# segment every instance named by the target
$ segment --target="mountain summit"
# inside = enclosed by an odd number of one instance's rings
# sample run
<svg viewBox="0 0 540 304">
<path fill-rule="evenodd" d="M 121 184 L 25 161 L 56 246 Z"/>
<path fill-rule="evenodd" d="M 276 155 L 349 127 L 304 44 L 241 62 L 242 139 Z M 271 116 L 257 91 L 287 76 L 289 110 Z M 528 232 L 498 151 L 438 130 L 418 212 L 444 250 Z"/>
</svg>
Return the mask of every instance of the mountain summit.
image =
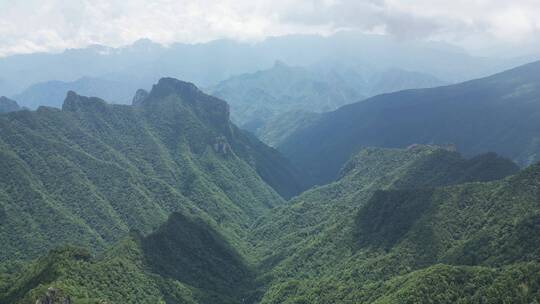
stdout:
<svg viewBox="0 0 540 304">
<path fill-rule="evenodd" d="M 171 109 L 174 107 L 188 106 L 200 119 L 203 119 L 212 124 L 217 125 L 223 128 L 228 128 L 230 123 L 229 118 L 229 106 L 226 102 L 222 100 L 204 93 L 196 87 L 193 83 L 181 81 L 173 78 L 161 78 L 158 83 L 154 85 L 146 98 L 140 102 L 140 106 L 150 110 L 158 108 L 161 110 Z M 168 113 L 160 112 L 161 114 L 165 115 Z"/>
</svg>

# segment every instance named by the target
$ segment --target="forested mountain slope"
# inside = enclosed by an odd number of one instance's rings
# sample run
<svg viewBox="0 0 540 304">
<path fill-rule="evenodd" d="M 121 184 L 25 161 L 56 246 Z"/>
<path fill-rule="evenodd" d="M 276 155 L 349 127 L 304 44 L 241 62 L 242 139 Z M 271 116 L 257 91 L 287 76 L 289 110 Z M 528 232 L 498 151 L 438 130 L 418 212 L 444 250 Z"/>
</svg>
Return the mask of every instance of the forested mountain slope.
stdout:
<svg viewBox="0 0 540 304">
<path fill-rule="evenodd" d="M 266 219 L 260 220 L 252 239 L 264 261 L 262 268 L 268 271 L 264 278 L 270 286 L 260 303 L 526 303 L 533 303 L 539 300 L 540 266 L 537 262 L 540 253 L 535 245 L 540 237 L 537 218 L 540 213 L 540 167 L 536 165 L 505 179 L 487 182 L 457 183 L 500 178 L 517 170 L 508 161 L 489 154 L 470 160 L 452 157 L 450 152 L 416 147 L 410 151 L 371 149 L 362 151 L 349 165 L 337 182 L 311 190 L 295 198 L 290 205 L 281 207 Z M 478 168 L 474 173 L 462 168 Z"/>
<path fill-rule="evenodd" d="M 58 249 L 28 265 L 18 274 L 4 275 L 0 289 L 0 303 L 32 303 L 53 293 L 64 300 L 67 296 L 74 303 L 128 302 L 133 303 L 456 303 L 534 303 L 539 300 L 540 278 L 538 220 L 540 212 L 540 166 L 536 165 L 522 171 L 510 161 L 491 153 L 465 159 L 455 152 L 440 147 L 419 145 L 406 149 L 369 148 L 362 151 L 346 164 L 337 182 L 308 191 L 261 217 L 252 225 L 243 255 L 214 221 L 174 213 L 166 223 L 147 236 L 135 232 L 95 258 L 84 250 L 71 248 Z"/>
<path fill-rule="evenodd" d="M 524 166 L 540 159 L 540 88 L 540 62 L 535 62 L 492 76 L 459 84 L 428 89 L 410 90 L 380 95 L 364 101 L 346 106 L 321 116 L 310 125 L 300 129 L 284 140 L 278 148 L 300 168 L 311 175 L 313 184 L 322 184 L 336 178 L 341 167 L 354 153 L 367 146 L 394 147 L 406 147 L 414 143 L 429 144 L 455 144 L 458 151 L 469 157 L 477 154 L 493 151 L 510 158 Z"/>
<path fill-rule="evenodd" d="M 318 113 L 306 111 L 291 111 L 271 118 L 262 125 L 258 124 L 254 126 L 247 125 L 243 127 L 248 130 L 253 130 L 255 127 L 254 133 L 260 140 L 273 147 L 277 147 L 290 136 L 296 132 L 313 124 L 322 114 Z"/>
<path fill-rule="evenodd" d="M 69 93 L 61 110 L 43 107 L 34 112 L 21 111 L 0 116 L 0 240 L 3 245 L 0 261 L 36 257 L 64 243 L 87 246 L 93 250 L 100 250 L 125 236 L 130 229 L 137 229 L 144 233 L 150 232 L 166 219 L 169 214 L 176 211 L 199 216 L 225 231 L 226 237 L 241 248 L 240 240 L 253 220 L 271 207 L 282 204 L 283 200 L 268 184 L 287 197 L 299 190 L 294 172 L 277 152 L 237 128 L 229 122 L 228 105 L 223 101 L 204 94 L 193 85 L 165 77 L 155 85 L 149 95 L 136 106 L 110 105 L 99 99 L 79 96 L 73 92 Z"/>
<path fill-rule="evenodd" d="M 239 303 L 253 293 L 254 279 L 255 275 L 253 271 L 219 233 L 200 219 L 187 217 L 178 213 L 173 213 L 168 220 L 156 231 L 147 236 L 142 236 L 135 232 L 99 257 L 93 257 L 87 250 L 70 247 L 58 249 L 26 266 L 21 275 L 12 277 L 5 286 L 0 286 L 5 292 L 0 294 L 0 303 L 36 303 L 37 300 L 46 298 L 47 291 L 54 290 L 58 298 L 68 298 L 74 303 Z"/>
<path fill-rule="evenodd" d="M 259 219 L 251 237 L 252 242 L 261 250 L 262 256 L 270 260 L 278 247 L 291 253 L 311 242 L 311 237 L 320 237 L 320 232 L 353 219 L 351 214 L 366 203 L 376 191 L 390 189 L 408 189 L 427 188 L 467 182 L 496 180 L 517 172 L 519 168 L 513 163 L 492 153 L 485 154 L 466 160 L 458 153 L 436 146 L 427 146 L 419 145 L 408 149 L 366 148 L 349 160 L 341 172 L 341 176 L 336 182 L 311 189 L 292 199 L 289 204 L 278 207 L 271 213 Z M 287 253 L 284 257 L 291 258 Z"/>
</svg>

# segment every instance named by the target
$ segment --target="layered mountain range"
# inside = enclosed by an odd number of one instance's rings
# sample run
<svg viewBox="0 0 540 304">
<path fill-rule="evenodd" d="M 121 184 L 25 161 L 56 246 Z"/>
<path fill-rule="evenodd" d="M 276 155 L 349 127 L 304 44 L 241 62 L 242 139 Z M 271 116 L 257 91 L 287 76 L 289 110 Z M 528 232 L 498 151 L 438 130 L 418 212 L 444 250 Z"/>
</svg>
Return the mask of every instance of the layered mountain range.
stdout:
<svg viewBox="0 0 540 304">
<path fill-rule="evenodd" d="M 522 166 L 530 164 L 540 159 L 540 147 L 538 139 L 540 132 L 540 90 L 540 61 L 529 64 L 488 77 L 448 86 L 424 89 L 408 90 L 387 94 L 382 94 L 364 101 L 342 107 L 333 112 L 325 113 L 308 125 L 304 125 L 281 141 L 277 148 L 291 159 L 296 166 L 310 175 L 312 184 L 323 184 L 336 178 L 340 169 L 350 157 L 364 147 L 372 146 L 400 148 L 415 144 L 426 144 L 451 145 L 468 157 L 481 153 L 493 151 L 510 158 Z"/>
<path fill-rule="evenodd" d="M 42 107 L 35 111 L 21 111 L 0 116 L 0 161 L 2 169 L 0 195 L 2 224 L 0 228 L 0 238 L 4 245 L 0 259 L 35 257 L 61 244 L 88 245 L 95 249 L 102 249 L 134 229 L 147 234 L 165 220 L 171 212 L 180 211 L 189 214 L 197 214 L 228 230 L 236 240 L 250 223 L 267 208 L 284 203 L 281 196 L 286 197 L 298 192 L 300 185 L 295 172 L 278 153 L 229 123 L 229 108 L 225 102 L 204 94 L 191 84 L 172 79 L 161 79 L 146 98 L 136 106 L 110 105 L 100 99 L 80 96 L 73 92 L 69 93 L 61 110 Z"/>
<path fill-rule="evenodd" d="M 121 81 L 116 81 L 98 78 L 87 77 L 83 77 L 74 81 L 54 81 L 54 80 L 33 84 L 20 93 L 13 96 L 16 101 L 22 105 L 30 109 L 36 109 L 40 106 L 46 106 L 60 108 L 62 107 L 67 92 L 74 91 L 81 95 L 90 96 L 98 96 L 110 103 L 123 104 L 129 104 L 133 93 L 138 88 L 137 84 L 132 84 Z"/>
<path fill-rule="evenodd" d="M 96 78 L 138 86 L 143 88 L 148 87 L 160 77 L 168 76 L 189 80 L 203 87 L 214 85 L 232 76 L 269 68 L 277 59 L 293 66 L 308 66 L 329 60 L 347 65 L 370 64 L 383 69 L 395 68 L 429 74 L 448 82 L 455 82 L 483 76 L 533 60 L 532 58 L 485 58 L 471 55 L 459 48 L 443 43 L 415 41 L 399 41 L 383 35 L 372 35 L 354 31 L 341 31 L 326 37 L 315 35 L 293 35 L 274 37 L 255 43 L 240 42 L 232 40 L 219 40 L 195 44 L 176 43 L 164 46 L 147 39 L 138 40 L 131 45 L 116 48 L 99 45 L 93 45 L 79 49 L 68 49 L 60 53 L 40 53 L 17 55 L 0 58 L 0 95 L 13 96 L 34 84 L 52 81 L 72 82 L 84 77 Z"/>
<path fill-rule="evenodd" d="M 493 76 L 455 85 L 385 94 L 314 116 L 286 113 L 288 123 L 270 137 L 293 162 L 231 122 L 228 103 L 201 91 L 194 84 L 164 77 L 148 91 L 138 89 L 130 105 L 119 105 L 69 91 L 60 108 L 42 107 L 34 111 L 23 109 L 0 114 L 0 304 L 188 303 L 197 304 L 268 303 L 537 303 L 540 299 L 540 167 L 537 157 L 539 63 L 533 63 Z"/>
<path fill-rule="evenodd" d="M 272 68 L 250 74 L 245 74 L 229 78 L 207 89 L 209 93 L 228 101 L 232 110 L 232 119 L 240 126 L 255 133 L 260 137 L 264 138 L 263 129 L 273 126 L 272 122 L 277 116 L 284 115 L 291 112 L 306 111 L 317 113 L 332 111 L 344 105 L 359 101 L 371 96 L 405 89 L 435 87 L 446 83 L 430 75 L 397 69 L 388 69 L 380 70 L 366 65 L 356 66 L 345 66 L 327 63 L 306 67 L 292 67 L 278 61 Z"/>
</svg>

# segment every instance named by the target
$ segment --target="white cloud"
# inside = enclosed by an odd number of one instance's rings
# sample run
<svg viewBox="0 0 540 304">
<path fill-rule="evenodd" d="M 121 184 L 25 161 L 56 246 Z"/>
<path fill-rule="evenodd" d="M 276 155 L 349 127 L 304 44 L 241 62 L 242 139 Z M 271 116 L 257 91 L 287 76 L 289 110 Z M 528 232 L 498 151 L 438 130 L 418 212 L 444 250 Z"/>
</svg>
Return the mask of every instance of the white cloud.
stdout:
<svg viewBox="0 0 540 304">
<path fill-rule="evenodd" d="M 540 1 L 532 0 L 352 0 L 152 0 L 0 0 L 0 55 L 44 51 L 57 51 L 67 48 L 81 47 L 92 44 L 103 44 L 113 46 L 125 45 L 144 37 L 166 44 L 173 42 L 198 42 L 221 38 L 231 38 L 241 40 L 257 40 L 269 36 L 296 33 L 318 33 L 327 34 L 339 29 L 356 29 L 368 32 L 379 32 L 405 39 L 420 38 L 443 40 L 471 48 L 480 48 L 495 44 L 517 45 L 536 43 L 540 37 Z"/>
</svg>

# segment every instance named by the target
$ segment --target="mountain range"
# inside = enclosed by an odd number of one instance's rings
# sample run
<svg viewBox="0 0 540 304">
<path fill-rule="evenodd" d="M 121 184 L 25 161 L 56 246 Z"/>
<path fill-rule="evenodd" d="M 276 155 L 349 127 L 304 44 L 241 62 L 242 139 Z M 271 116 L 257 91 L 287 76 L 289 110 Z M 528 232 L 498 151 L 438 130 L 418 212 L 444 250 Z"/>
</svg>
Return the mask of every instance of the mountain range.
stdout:
<svg viewBox="0 0 540 304">
<path fill-rule="evenodd" d="M 131 45 L 116 48 L 99 45 L 93 45 L 79 49 L 69 49 L 60 53 L 40 53 L 9 56 L 0 59 L 0 95 L 12 97 L 34 84 L 50 81 L 72 82 L 84 77 L 96 78 L 136 85 L 141 88 L 149 88 L 157 79 L 166 76 L 189 80 L 201 87 L 209 87 L 232 76 L 270 68 L 277 59 L 293 66 L 308 66 L 329 61 L 351 66 L 368 64 L 384 70 L 394 68 L 428 74 L 447 82 L 456 82 L 484 76 L 521 64 L 532 61 L 532 58 L 485 58 L 469 55 L 462 49 L 443 43 L 415 41 L 399 41 L 383 35 L 370 35 L 353 31 L 342 31 L 326 37 L 315 35 L 293 35 L 269 38 L 256 43 L 240 42 L 229 40 L 219 40 L 196 44 L 176 43 L 166 46 L 155 43 L 147 39 L 138 40 Z"/>
<path fill-rule="evenodd" d="M 481 153 L 493 151 L 510 158 L 522 166 L 531 164 L 540 159 L 540 148 L 538 137 L 540 130 L 540 90 L 540 62 L 534 62 L 491 76 L 458 84 L 433 88 L 409 90 L 379 95 L 369 99 L 339 108 L 335 111 L 326 113 L 291 134 L 278 145 L 278 149 L 300 169 L 310 175 L 310 184 L 323 184 L 336 178 L 340 170 L 349 157 L 364 147 L 372 146 L 387 147 L 406 147 L 413 144 L 451 144 L 468 157 Z"/>
<path fill-rule="evenodd" d="M 257 221 L 257 225 L 250 237 L 262 262 L 263 276 L 268 289 L 259 303 L 501 303 L 506 301 L 514 303 L 529 303 L 538 299 L 539 276 L 538 253 L 535 245 L 539 237 L 538 222 L 539 199 L 538 185 L 539 169 L 537 165 L 516 174 L 518 167 L 510 161 L 489 153 L 465 160 L 458 153 L 434 146 L 416 146 L 408 149 L 370 148 L 363 150 L 349 161 L 336 182 L 309 190 Z"/>
<path fill-rule="evenodd" d="M 13 97 L 22 106 L 32 109 L 36 109 L 40 106 L 45 106 L 61 108 L 67 92 L 74 91 L 81 95 L 90 96 L 97 96 L 111 103 L 122 104 L 129 104 L 131 100 L 134 91 L 139 88 L 135 85 L 119 81 L 113 81 L 104 79 L 84 77 L 71 82 L 57 81 L 50 81 L 34 84 Z"/>
<path fill-rule="evenodd" d="M 199 218 L 175 213 L 155 231 L 145 236 L 135 231 L 98 256 L 94 256 L 87 250 L 70 247 L 57 249 L 24 266 L 20 272 L 5 276 L 6 285 L 0 285 L 0 303 L 30 303 L 55 297 L 70 303 L 94 303 L 127 301 L 131 303 L 426 303 L 433 301 L 440 303 L 497 303 L 504 301 L 515 303 L 531 303 L 539 298 L 538 231 L 538 165 L 519 171 L 517 165 L 492 153 L 465 160 L 460 154 L 441 147 L 419 145 L 406 149 L 369 148 L 363 150 L 349 161 L 336 182 L 310 190 L 264 214 L 254 222 L 244 240 L 247 245 L 242 252 L 222 234 L 222 230 Z"/>
<path fill-rule="evenodd" d="M 272 68 L 250 74 L 239 75 L 223 81 L 217 85 L 206 89 L 210 94 L 226 100 L 231 105 L 232 120 L 241 127 L 254 133 L 261 138 L 265 137 L 262 130 L 275 128 L 271 123 L 277 116 L 284 115 L 288 112 L 305 111 L 318 113 L 332 111 L 344 105 L 359 101 L 371 96 L 406 89 L 432 87 L 446 84 L 430 75 L 396 69 L 379 70 L 368 66 L 344 66 L 329 64 L 322 64 L 306 67 L 292 67 L 278 61 Z"/>
<path fill-rule="evenodd" d="M 236 243 L 248 225 L 262 212 L 284 202 L 281 195 L 288 197 L 298 192 L 301 184 L 288 162 L 275 151 L 229 123 L 229 108 L 225 102 L 202 93 L 192 84 L 165 77 L 156 84 L 145 99 L 138 106 L 110 105 L 100 99 L 80 96 L 73 92 L 69 93 L 61 109 L 41 107 L 36 111 L 20 111 L 0 116 L 0 166 L 3 173 L 0 178 L 0 215 L 2 219 L 0 238 L 5 245 L 0 256 L 0 261 L 31 258 L 65 243 L 90 247 L 99 251 L 124 236 L 133 228 L 147 234 L 165 220 L 171 212 L 179 211 L 204 217 L 215 225 L 223 227 Z"/>
<path fill-rule="evenodd" d="M 231 120 L 240 127 L 253 133 L 268 144 L 276 147 L 283 135 L 276 139 L 274 134 L 282 132 L 283 119 L 295 117 L 302 112 L 313 112 L 307 116 L 313 117 L 318 113 L 334 110 L 341 106 L 362 100 L 369 96 L 410 88 L 431 87 L 445 84 L 431 75 L 394 69 L 380 71 L 369 66 L 347 67 L 327 63 L 306 67 L 292 67 L 278 61 L 272 68 L 251 74 L 244 74 L 232 77 L 206 89 L 209 94 L 224 99 L 231 105 Z M 60 81 L 48 81 L 34 84 L 13 97 L 20 105 L 30 109 L 36 109 L 42 105 L 61 108 L 67 91 L 75 91 L 84 96 L 95 96 L 116 104 L 129 104 L 139 84 L 125 81 L 108 80 L 104 78 L 83 77 L 75 81 L 68 82 Z M 298 118 L 303 117 L 303 113 Z"/>
<path fill-rule="evenodd" d="M 129 70 L 132 75 L 120 81 L 127 84 L 121 105 L 69 91 L 58 107 L 38 106 L 36 110 L 21 108 L 12 100 L 1 98 L 0 143 L 0 304 L 188 303 L 192 304 L 419 303 L 539 303 L 540 297 L 540 170 L 538 136 L 540 129 L 540 61 L 490 76 L 457 84 L 387 93 L 342 106 L 327 101 L 350 91 L 365 96 L 393 87 L 396 91 L 417 82 L 419 75 L 467 75 L 468 70 L 479 73 L 486 60 L 467 66 L 466 54 L 439 44 L 406 45 L 396 60 L 425 69 L 388 70 L 393 62 L 380 47 L 395 43 L 369 36 L 361 39 L 342 33 L 324 39 L 305 36 L 264 41 L 277 49 L 224 42 L 212 42 L 217 51 L 202 53 L 209 45 L 161 47 L 148 41 L 138 42 L 136 50 L 97 47 L 44 57 L 77 61 L 92 53 L 95 61 L 81 61 L 81 69 L 87 64 L 96 64 L 86 75 L 110 68 L 110 77 L 82 78 L 79 88 L 106 90 L 115 78 Z M 165 66 L 172 71 L 180 67 L 199 67 L 199 71 L 184 69 L 186 75 L 206 80 L 205 91 L 213 90 L 214 80 L 245 73 L 217 86 L 238 104 L 247 107 L 254 87 L 273 97 L 256 104 L 274 111 L 257 130 L 258 136 L 278 148 L 274 149 L 231 121 L 231 108 L 226 101 L 203 92 L 194 84 L 166 76 L 150 87 L 141 85 Z M 326 74 L 327 66 L 315 63 L 323 53 L 358 58 L 356 51 L 362 39 L 375 40 L 360 56 L 389 61 L 376 71 Z M 281 46 L 282 54 L 303 63 L 289 66 L 280 62 L 270 70 L 244 74 Z M 274 108 L 281 90 L 317 101 L 312 108 Z M 58 94 L 76 84 L 64 79 L 50 101 L 58 102 Z M 214 55 L 238 51 L 239 44 L 246 51 L 233 54 L 239 65 Z M 215 69 L 204 70 L 194 58 L 217 61 Z M 317 52 L 296 53 L 298 38 Z M 42 63 L 39 55 L 19 56 L 22 63 L 32 57 L 38 68 Z M 434 53 L 454 54 L 443 61 L 431 60 Z M 50 74 L 69 72 L 78 80 L 77 70 L 59 68 Z M 25 64 L 16 65 L 12 58 L 0 62 L 22 70 Z M 462 64 L 450 67 L 428 65 L 441 62 L 451 65 L 458 58 Z M 326 106 L 339 107 L 331 112 L 316 113 Z M 131 66 L 135 57 L 146 63 Z M 426 62 L 412 60 L 422 53 Z M 104 63 L 115 58 L 119 60 L 109 67 Z M 40 77 L 39 73 L 28 78 L 29 83 Z M 27 92 L 40 92 L 39 84 Z M 190 56 L 177 57 L 178 49 Z M 175 65 L 165 65 L 175 55 Z M 253 50 L 267 50 L 256 57 Z M 320 80 L 333 84 L 325 89 Z M 341 46 L 331 52 L 330 43 Z"/>
</svg>

